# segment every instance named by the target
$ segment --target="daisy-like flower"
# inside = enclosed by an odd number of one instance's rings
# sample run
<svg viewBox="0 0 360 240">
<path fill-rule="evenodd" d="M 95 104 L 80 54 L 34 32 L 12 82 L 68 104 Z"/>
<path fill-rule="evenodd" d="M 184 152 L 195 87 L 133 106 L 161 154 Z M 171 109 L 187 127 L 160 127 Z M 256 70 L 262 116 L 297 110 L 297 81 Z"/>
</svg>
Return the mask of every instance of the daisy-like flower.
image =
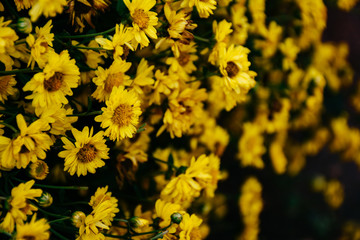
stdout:
<svg viewBox="0 0 360 240">
<path fill-rule="evenodd" d="M 49 230 L 50 226 L 44 218 L 37 220 L 36 219 L 36 214 L 34 214 L 30 222 L 28 223 L 22 224 L 18 224 L 16 228 L 16 240 L 30 239 L 33 240 L 48 240 L 50 236 Z"/>
<path fill-rule="evenodd" d="M 71 88 L 76 88 L 78 85 L 80 72 L 75 63 L 75 59 L 70 60 L 69 51 L 65 50 L 58 54 L 54 52 L 49 52 L 48 57 L 48 61 L 44 68 L 43 72 L 35 74 L 31 80 L 27 82 L 23 89 L 25 91 L 32 91 L 33 93 L 25 98 L 29 99 L 33 99 L 32 105 L 35 107 L 37 113 L 41 109 L 53 107 L 54 105 L 67 104 L 68 102 L 65 96 L 73 94 Z"/>
<path fill-rule="evenodd" d="M 21 11 L 23 9 L 27 9 L 31 7 L 35 1 L 36 0 L 16 0 L 14 1 L 17 8 L 17 11 Z"/>
<path fill-rule="evenodd" d="M 0 102 L 3 102 L 3 104 L 6 99 L 7 101 L 7 97 L 12 95 L 16 93 L 16 88 L 13 87 L 16 85 L 16 81 L 13 75 L 6 75 L 8 76 L 4 76 L 0 77 Z"/>
<path fill-rule="evenodd" d="M 95 121 L 101 122 L 101 127 L 106 128 L 104 136 L 109 136 L 110 140 L 121 140 L 127 137 L 131 138 L 135 134 L 137 130 L 136 126 L 138 125 L 139 121 L 139 117 L 141 114 L 140 101 L 137 95 L 134 91 L 129 91 L 124 89 L 124 87 L 114 87 L 109 99 L 106 103 L 106 107 L 102 107 L 103 114 L 95 117 Z"/>
<path fill-rule="evenodd" d="M 213 15 L 213 10 L 217 9 L 216 8 L 217 1 L 215 0 L 195 0 L 195 5 L 196 7 L 200 17 L 203 18 L 208 18 L 212 13 Z"/>
<path fill-rule="evenodd" d="M 65 0 L 37 0 L 33 5 L 29 12 L 30 18 L 31 16 L 31 21 L 35 22 L 43 14 L 46 18 L 51 17 L 55 17 L 57 13 L 62 13 L 64 6 L 67 6 L 67 1 Z"/>
<path fill-rule="evenodd" d="M 32 177 L 39 180 L 44 180 L 48 174 L 49 172 L 49 168 L 45 161 L 39 160 L 30 165 L 30 170 L 29 172 Z"/>
<path fill-rule="evenodd" d="M 150 9 L 154 7 L 156 3 L 156 0 L 132 0 L 132 2 L 129 0 L 124 0 L 125 5 L 126 5 L 130 12 L 131 17 L 133 21 L 133 32 L 136 42 L 140 44 L 141 48 L 148 46 L 150 42 L 147 36 L 153 39 L 157 39 L 156 31 L 155 27 L 158 23 L 157 13 L 150 11 Z"/>
<path fill-rule="evenodd" d="M 0 228 L 5 230 L 11 233 L 14 229 L 16 224 L 23 224 L 26 220 L 28 215 L 32 215 L 33 211 L 37 211 L 37 209 L 34 205 L 29 202 L 29 200 L 35 200 L 36 197 L 40 197 L 42 194 L 42 189 L 31 189 L 35 182 L 34 180 L 27 181 L 29 182 L 19 184 L 19 185 L 11 190 L 11 197 L 8 204 L 10 208 L 5 217 L 3 221 L 0 225 Z"/>
<path fill-rule="evenodd" d="M 171 215 L 174 213 L 185 213 L 179 204 L 167 202 L 160 199 L 158 199 L 155 204 L 155 213 L 153 217 L 154 218 L 158 217 L 160 218 L 159 225 L 160 228 L 163 228 L 167 226 L 171 223 Z M 170 233 L 174 233 L 176 230 L 177 225 L 175 224 L 168 229 Z"/>
<path fill-rule="evenodd" d="M 65 137 L 62 137 L 61 140 L 63 141 L 65 150 L 60 152 L 58 156 L 65 159 L 65 165 L 64 170 L 69 172 L 71 176 L 72 175 L 77 174 L 77 176 L 86 175 L 88 171 L 91 173 L 95 173 L 95 169 L 101 167 L 105 165 L 104 159 L 109 159 L 108 153 L 109 149 L 105 143 L 105 139 L 103 137 L 103 131 L 99 132 L 93 136 L 93 129 L 92 127 L 89 133 L 89 127 L 85 127 L 81 132 L 74 128 L 71 130 L 76 142 L 75 144 L 70 141 Z"/>
<path fill-rule="evenodd" d="M 100 67 L 95 71 L 96 77 L 93 78 L 93 82 L 97 85 L 97 88 L 92 95 L 96 99 L 102 102 L 108 100 L 112 91 L 114 87 L 124 86 L 126 82 L 130 80 L 129 76 L 124 73 L 131 67 L 131 63 L 125 61 L 120 58 L 116 58 L 109 69 L 104 69 Z"/>
<path fill-rule="evenodd" d="M 196 214 L 192 214 L 191 217 L 187 212 L 183 217 L 183 218 L 179 226 L 181 230 L 180 235 L 179 233 L 180 240 L 201 240 L 202 238 L 200 228 L 199 228 L 203 220 L 195 215 Z"/>
</svg>

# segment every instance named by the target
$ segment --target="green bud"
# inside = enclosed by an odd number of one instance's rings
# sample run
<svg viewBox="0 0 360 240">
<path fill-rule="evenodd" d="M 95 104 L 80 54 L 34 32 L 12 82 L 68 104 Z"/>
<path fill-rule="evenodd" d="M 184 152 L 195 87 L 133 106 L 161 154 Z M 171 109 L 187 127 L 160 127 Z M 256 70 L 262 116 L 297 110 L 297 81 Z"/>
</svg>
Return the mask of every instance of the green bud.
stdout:
<svg viewBox="0 0 360 240">
<path fill-rule="evenodd" d="M 174 223 L 179 224 L 182 220 L 182 216 L 181 214 L 176 212 L 177 213 L 173 213 L 171 216 L 171 221 Z"/>
<path fill-rule="evenodd" d="M 53 198 L 50 193 L 46 192 L 42 192 L 44 193 L 38 198 L 39 205 L 42 207 L 49 207 L 53 202 Z"/>
<path fill-rule="evenodd" d="M 28 34 L 32 32 L 32 24 L 29 18 L 23 17 L 21 18 L 19 18 L 16 24 L 17 29 L 18 31 L 23 33 Z"/>
<path fill-rule="evenodd" d="M 143 227 L 149 224 L 149 221 L 145 219 L 135 216 L 135 217 L 130 218 L 129 221 L 131 227 L 134 228 Z"/>
</svg>

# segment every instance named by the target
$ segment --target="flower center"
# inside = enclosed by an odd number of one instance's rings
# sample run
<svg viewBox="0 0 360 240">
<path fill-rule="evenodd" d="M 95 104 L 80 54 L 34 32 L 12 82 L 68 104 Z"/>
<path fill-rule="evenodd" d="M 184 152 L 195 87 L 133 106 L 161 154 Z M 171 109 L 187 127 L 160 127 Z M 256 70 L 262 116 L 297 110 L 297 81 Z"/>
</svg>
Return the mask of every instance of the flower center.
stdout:
<svg viewBox="0 0 360 240">
<path fill-rule="evenodd" d="M 124 73 L 122 72 L 117 72 L 119 73 L 110 74 L 107 78 L 105 82 L 105 86 L 104 89 L 107 93 L 111 93 L 112 90 L 114 86 L 118 87 L 120 85 L 124 82 Z"/>
<path fill-rule="evenodd" d="M 190 60 L 190 54 L 181 52 L 179 57 L 178 60 L 178 61 L 181 66 L 185 66 Z"/>
<path fill-rule="evenodd" d="M 231 78 L 235 76 L 236 76 L 239 71 L 239 68 L 234 62 L 230 61 L 231 62 L 227 62 L 227 65 L 225 69 L 227 72 L 229 77 Z"/>
<path fill-rule="evenodd" d="M 129 125 L 130 122 L 133 114 L 132 110 L 132 106 L 125 104 L 120 104 L 115 110 L 112 119 L 113 123 L 117 124 L 120 127 Z"/>
<path fill-rule="evenodd" d="M 81 148 L 77 154 L 77 156 L 80 162 L 85 163 L 87 163 L 93 161 L 96 156 L 97 150 L 94 145 L 87 143 L 89 144 L 86 144 Z"/>
<path fill-rule="evenodd" d="M 134 23 L 136 23 L 139 27 L 142 30 L 147 28 L 150 19 L 148 15 L 147 15 L 143 9 L 136 9 L 133 14 L 132 16 Z"/>
<path fill-rule="evenodd" d="M 50 92 L 56 91 L 60 89 L 63 81 L 63 78 L 64 74 L 59 72 L 55 72 L 55 73 L 52 77 L 47 80 L 44 81 L 44 86 L 45 90 L 49 91 Z"/>
<path fill-rule="evenodd" d="M 10 81 L 11 76 L 4 76 L 6 77 L 2 77 L 0 80 L 0 94 L 5 94 L 7 93 L 7 89 Z"/>
</svg>

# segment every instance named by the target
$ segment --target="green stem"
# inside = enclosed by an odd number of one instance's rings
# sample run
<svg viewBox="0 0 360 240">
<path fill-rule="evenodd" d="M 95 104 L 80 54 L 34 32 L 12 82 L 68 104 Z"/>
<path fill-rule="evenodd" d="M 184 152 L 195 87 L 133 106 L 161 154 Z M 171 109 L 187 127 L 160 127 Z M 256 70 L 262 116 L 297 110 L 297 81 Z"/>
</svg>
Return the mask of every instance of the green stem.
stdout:
<svg viewBox="0 0 360 240">
<path fill-rule="evenodd" d="M 66 220 L 71 219 L 71 217 L 64 217 L 59 219 L 53 220 L 48 222 L 49 224 L 57 222 L 60 222 Z"/>
<path fill-rule="evenodd" d="M 114 221 L 116 221 L 128 223 L 128 220 L 119 218 L 114 218 Z"/>
<path fill-rule="evenodd" d="M 62 38 L 66 39 L 68 38 L 73 39 L 82 38 L 95 37 L 101 35 L 102 35 L 115 31 L 115 27 L 112 28 L 102 32 L 90 34 L 78 35 L 74 35 L 70 36 L 72 35 L 67 36 L 63 35 L 65 36 L 58 36 L 58 38 Z"/>
<path fill-rule="evenodd" d="M 0 196 L 0 200 L 6 200 L 7 198 L 8 197 Z"/>
<path fill-rule="evenodd" d="M 20 73 L 28 73 L 39 72 L 42 70 L 39 68 L 33 68 L 35 69 L 27 68 L 23 68 L 25 69 L 20 69 L 8 71 L 0 71 L 0 76 L 11 75 L 17 74 Z"/>
<path fill-rule="evenodd" d="M 170 164 L 166 161 L 153 157 L 150 157 L 154 160 L 168 165 Z M 172 167 L 175 168 L 173 169 L 177 171 L 178 169 L 178 167 L 174 166 L 173 164 Z"/>
<path fill-rule="evenodd" d="M 18 133 L 19 131 L 14 127 L 9 124 L 8 124 L 4 122 L 0 122 L 0 124 L 5 126 L 11 129 L 14 133 Z"/>
<path fill-rule="evenodd" d="M 26 43 L 26 39 L 22 39 L 15 41 L 15 43 L 13 44 L 18 45 L 24 43 Z"/>
<path fill-rule="evenodd" d="M 127 235 L 123 236 L 118 235 L 120 236 L 105 233 L 103 233 L 104 236 L 112 238 L 123 239 L 129 239 Z"/>
<path fill-rule="evenodd" d="M 94 115 L 98 115 L 102 114 L 102 111 L 94 111 L 92 112 L 87 112 L 75 114 L 67 115 L 67 117 L 80 116 L 87 116 Z"/>
<path fill-rule="evenodd" d="M 61 215 L 49 212 L 44 210 L 32 203 L 32 205 L 33 205 L 38 208 L 38 210 L 46 215 L 47 215 L 59 218 L 66 218 L 66 216 Z M 68 216 L 67 218 L 69 218 Z"/>
<path fill-rule="evenodd" d="M 74 190 L 88 190 L 88 186 L 58 186 L 50 185 L 38 184 L 36 183 L 33 185 L 39 187 L 44 188 L 57 189 Z M 15 180 L 21 182 L 26 182 L 22 180 L 17 178 L 12 178 Z"/>
<path fill-rule="evenodd" d="M 205 38 L 204 38 L 194 35 L 194 39 L 198 41 L 209 43 L 210 43 L 210 40 Z"/>
<path fill-rule="evenodd" d="M 108 50 L 100 47 L 94 48 L 96 47 L 90 47 L 80 46 L 76 46 L 72 45 L 72 47 L 80 49 L 95 50 L 96 51 L 103 50 L 107 51 L 105 50 Z"/>
</svg>

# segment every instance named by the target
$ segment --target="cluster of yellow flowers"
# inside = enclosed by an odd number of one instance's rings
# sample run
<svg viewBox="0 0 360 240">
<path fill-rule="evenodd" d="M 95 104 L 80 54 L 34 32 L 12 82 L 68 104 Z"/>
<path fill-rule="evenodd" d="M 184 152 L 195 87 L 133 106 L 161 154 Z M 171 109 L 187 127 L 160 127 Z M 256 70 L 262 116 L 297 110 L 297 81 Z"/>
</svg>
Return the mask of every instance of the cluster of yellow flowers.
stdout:
<svg viewBox="0 0 360 240">
<path fill-rule="evenodd" d="M 207 224 L 212 212 L 220 218 L 226 213 L 226 207 L 216 212 L 215 208 L 226 204 L 221 195 L 215 194 L 219 181 L 225 179 L 231 169 L 220 170 L 220 163 L 238 158 L 242 168 L 264 169 L 271 162 L 274 173 L 295 176 L 305 167 L 307 157 L 316 155 L 327 145 L 333 153 L 339 153 L 343 159 L 353 161 L 360 165 L 360 130 L 348 125 L 346 113 L 331 111 L 326 106 L 326 98 L 337 96 L 343 89 L 352 86 L 354 73 L 346 59 L 349 52 L 347 44 L 323 43 L 322 37 L 327 21 L 327 0 L 291 0 L 277 1 L 278 9 L 264 0 L 103 0 L 8 0 L 0 3 L 0 186 L 0 233 L 10 238 L 43 240 L 54 239 L 163 239 L 197 240 L 206 238 L 211 230 Z M 239 239 L 249 240 L 257 239 L 260 229 L 259 215 L 263 208 L 262 185 L 255 177 L 250 177 L 244 184 L 239 194 L 239 212 L 243 218 L 244 229 Z M 343 184 L 334 179 L 321 187 L 326 202 L 335 210 L 342 204 L 344 196 Z M 357 0 L 337 0 L 338 8 L 348 11 L 356 5 Z M 355 110 L 360 111 L 360 83 L 351 101 Z"/>
</svg>

